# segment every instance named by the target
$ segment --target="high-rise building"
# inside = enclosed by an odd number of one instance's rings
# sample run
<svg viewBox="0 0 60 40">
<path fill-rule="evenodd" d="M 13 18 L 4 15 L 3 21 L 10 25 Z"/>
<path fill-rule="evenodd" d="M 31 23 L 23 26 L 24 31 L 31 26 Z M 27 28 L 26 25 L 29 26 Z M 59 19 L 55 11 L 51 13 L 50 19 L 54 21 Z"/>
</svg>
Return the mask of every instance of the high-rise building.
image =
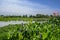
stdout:
<svg viewBox="0 0 60 40">
<path fill-rule="evenodd" d="M 55 11 L 53 14 L 53 16 L 58 16 L 59 15 L 58 12 Z"/>
</svg>

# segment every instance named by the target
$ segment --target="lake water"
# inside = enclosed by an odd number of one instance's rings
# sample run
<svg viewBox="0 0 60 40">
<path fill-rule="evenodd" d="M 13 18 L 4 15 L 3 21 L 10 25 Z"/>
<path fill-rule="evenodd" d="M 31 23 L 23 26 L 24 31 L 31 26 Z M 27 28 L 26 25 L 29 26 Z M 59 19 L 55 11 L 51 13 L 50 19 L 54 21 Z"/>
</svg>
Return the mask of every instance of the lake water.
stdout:
<svg viewBox="0 0 60 40">
<path fill-rule="evenodd" d="M 28 21 L 10 21 L 4 22 L 6 21 L 0 21 L 0 27 L 1 27 L 11 24 L 23 24 L 21 23 L 26 24 L 30 22 Z M 33 23 L 35 22 L 34 20 Z"/>
<path fill-rule="evenodd" d="M 0 27 L 1 27 L 11 24 L 23 24 L 21 23 L 26 24 L 30 22 L 28 21 L 10 21 L 4 22 L 6 21 L 0 21 Z M 35 21 L 32 21 L 33 24 Z M 42 23 L 41 20 L 40 23 Z"/>
</svg>

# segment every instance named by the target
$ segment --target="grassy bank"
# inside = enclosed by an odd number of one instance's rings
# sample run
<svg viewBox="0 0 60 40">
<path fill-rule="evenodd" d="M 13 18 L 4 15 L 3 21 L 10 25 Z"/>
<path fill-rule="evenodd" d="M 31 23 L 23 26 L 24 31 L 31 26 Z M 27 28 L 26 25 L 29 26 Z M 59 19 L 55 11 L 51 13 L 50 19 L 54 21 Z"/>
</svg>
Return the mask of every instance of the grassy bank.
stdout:
<svg viewBox="0 0 60 40">
<path fill-rule="evenodd" d="M 26 21 L 31 21 L 29 20 L 38 21 L 42 21 L 49 20 L 49 18 L 25 18 L 13 17 L 12 18 L 8 17 L 10 18 L 0 17 L 0 21 L 18 21 L 16 20 L 21 21 L 21 20 Z"/>
</svg>

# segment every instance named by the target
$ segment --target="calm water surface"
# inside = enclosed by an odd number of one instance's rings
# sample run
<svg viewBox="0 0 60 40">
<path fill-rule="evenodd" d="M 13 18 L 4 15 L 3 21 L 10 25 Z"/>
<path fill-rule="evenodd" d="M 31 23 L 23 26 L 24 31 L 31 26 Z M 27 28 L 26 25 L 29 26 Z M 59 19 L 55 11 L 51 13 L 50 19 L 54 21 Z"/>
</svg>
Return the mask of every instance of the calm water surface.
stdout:
<svg viewBox="0 0 60 40">
<path fill-rule="evenodd" d="M 11 24 L 23 24 L 21 23 L 26 24 L 30 22 L 28 21 L 10 21 L 4 22 L 6 21 L 0 21 L 0 27 L 1 27 Z M 44 21 L 39 21 L 39 23 L 46 22 Z M 35 21 L 32 21 L 33 24 Z"/>
<path fill-rule="evenodd" d="M 1 27 L 11 24 L 23 24 L 21 23 L 25 24 L 30 22 L 28 21 L 10 21 L 4 22 L 6 21 L 0 21 L 0 27 Z M 34 21 L 33 20 L 33 22 L 34 22 Z"/>
</svg>

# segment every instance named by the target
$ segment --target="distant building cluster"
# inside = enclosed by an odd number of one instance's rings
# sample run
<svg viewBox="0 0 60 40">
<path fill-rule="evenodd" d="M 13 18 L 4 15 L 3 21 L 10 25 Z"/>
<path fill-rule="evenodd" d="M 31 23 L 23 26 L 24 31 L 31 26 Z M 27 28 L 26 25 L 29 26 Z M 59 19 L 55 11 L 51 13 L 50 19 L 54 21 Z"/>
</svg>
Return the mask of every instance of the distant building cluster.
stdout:
<svg viewBox="0 0 60 40">
<path fill-rule="evenodd" d="M 58 12 L 54 12 L 53 15 L 54 16 L 59 16 L 59 13 Z"/>
</svg>

